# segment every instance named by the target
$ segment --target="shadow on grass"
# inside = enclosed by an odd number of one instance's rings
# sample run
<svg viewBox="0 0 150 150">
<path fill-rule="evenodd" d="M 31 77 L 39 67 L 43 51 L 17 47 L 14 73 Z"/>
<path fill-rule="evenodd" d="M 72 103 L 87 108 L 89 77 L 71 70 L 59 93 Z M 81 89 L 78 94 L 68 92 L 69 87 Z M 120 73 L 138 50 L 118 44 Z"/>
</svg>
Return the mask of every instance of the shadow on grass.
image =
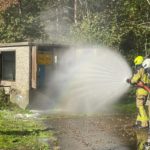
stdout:
<svg viewBox="0 0 150 150">
<path fill-rule="evenodd" d="M 21 136 L 33 135 L 41 133 L 39 132 L 44 132 L 52 130 L 52 128 L 47 128 L 45 129 L 41 129 L 43 130 L 39 129 L 30 131 L 29 130 L 15 131 L 16 130 L 12 131 L 14 130 L 10 131 L 0 131 L 0 134 L 3 135 L 15 135 L 18 136 L 16 135 Z"/>
</svg>

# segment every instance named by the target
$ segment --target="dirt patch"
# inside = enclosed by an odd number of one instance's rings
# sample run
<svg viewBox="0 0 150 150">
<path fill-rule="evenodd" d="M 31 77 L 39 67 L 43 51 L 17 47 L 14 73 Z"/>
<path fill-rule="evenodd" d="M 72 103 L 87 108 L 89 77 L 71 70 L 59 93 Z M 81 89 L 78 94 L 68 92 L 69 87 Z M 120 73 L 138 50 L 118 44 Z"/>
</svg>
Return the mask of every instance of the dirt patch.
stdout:
<svg viewBox="0 0 150 150">
<path fill-rule="evenodd" d="M 73 117 L 69 116 L 61 117 L 49 117 L 47 124 L 55 128 L 58 133 L 59 145 L 60 143 L 61 150 L 137 150 L 137 140 L 136 142 L 137 136 L 136 131 L 132 129 L 132 125 L 133 125 L 135 119 L 133 118 L 136 116 L 120 115 L 99 115 L 95 116 L 86 116 L 78 117 L 80 116 Z"/>
</svg>

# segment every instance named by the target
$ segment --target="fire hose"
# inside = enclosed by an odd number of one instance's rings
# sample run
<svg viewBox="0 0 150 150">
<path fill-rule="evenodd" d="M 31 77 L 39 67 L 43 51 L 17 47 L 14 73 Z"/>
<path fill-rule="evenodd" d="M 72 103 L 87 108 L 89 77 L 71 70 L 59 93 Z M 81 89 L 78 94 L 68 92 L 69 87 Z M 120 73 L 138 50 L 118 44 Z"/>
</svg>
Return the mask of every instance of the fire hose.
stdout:
<svg viewBox="0 0 150 150">
<path fill-rule="evenodd" d="M 146 91 L 150 93 L 150 87 L 146 85 L 142 81 L 139 81 L 138 83 L 135 84 L 136 87 L 140 87 L 146 90 Z M 131 80 L 130 79 L 127 79 L 127 82 L 131 84 Z M 133 85 L 134 85 L 134 84 Z"/>
<path fill-rule="evenodd" d="M 141 81 L 137 83 L 136 86 L 139 87 L 143 88 L 144 89 L 148 92 L 150 93 L 150 87 L 149 87 L 146 85 Z"/>
</svg>

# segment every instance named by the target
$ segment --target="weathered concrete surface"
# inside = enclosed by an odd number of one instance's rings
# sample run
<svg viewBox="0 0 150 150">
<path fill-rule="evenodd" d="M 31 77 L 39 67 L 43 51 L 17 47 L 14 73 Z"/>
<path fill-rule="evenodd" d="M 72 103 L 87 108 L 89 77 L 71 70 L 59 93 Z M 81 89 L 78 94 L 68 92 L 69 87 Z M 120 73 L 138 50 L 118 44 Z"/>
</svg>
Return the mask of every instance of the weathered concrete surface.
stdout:
<svg viewBox="0 0 150 150">
<path fill-rule="evenodd" d="M 14 51 L 15 53 L 16 60 L 15 65 L 16 63 L 15 77 L 15 81 L 1 81 L 1 85 L 8 86 L 10 86 L 11 89 L 10 94 L 10 100 L 14 103 L 18 104 L 21 108 L 25 108 L 28 104 L 29 103 L 29 99 L 30 79 L 30 49 L 29 45 L 24 45 L 26 46 L 19 46 L 15 47 L 10 46 L 6 47 L 0 47 L 0 51 L 6 52 L 7 51 Z"/>
<path fill-rule="evenodd" d="M 127 117 L 121 116 L 94 116 L 92 117 L 54 117 L 50 118 L 47 124 L 55 128 L 58 134 L 60 147 L 61 147 L 61 150 L 137 150 L 136 145 L 136 135 L 131 126 L 132 126 L 133 121 L 130 117 L 126 116 Z"/>
</svg>

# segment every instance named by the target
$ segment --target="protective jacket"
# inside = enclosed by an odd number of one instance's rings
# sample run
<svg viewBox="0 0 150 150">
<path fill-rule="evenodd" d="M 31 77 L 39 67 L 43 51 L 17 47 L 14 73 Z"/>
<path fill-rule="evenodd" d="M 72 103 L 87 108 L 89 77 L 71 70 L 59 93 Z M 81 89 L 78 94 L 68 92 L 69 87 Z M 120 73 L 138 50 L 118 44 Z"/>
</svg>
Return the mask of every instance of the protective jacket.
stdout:
<svg viewBox="0 0 150 150">
<path fill-rule="evenodd" d="M 131 79 L 131 83 L 134 84 L 139 83 L 137 82 L 142 81 L 145 85 L 149 85 L 150 84 L 150 80 L 143 67 L 141 66 L 139 66 L 136 70 L 132 78 Z M 140 87 L 138 87 L 136 91 L 136 95 L 142 95 L 147 96 L 148 94 L 148 92 L 144 89 Z"/>
</svg>

